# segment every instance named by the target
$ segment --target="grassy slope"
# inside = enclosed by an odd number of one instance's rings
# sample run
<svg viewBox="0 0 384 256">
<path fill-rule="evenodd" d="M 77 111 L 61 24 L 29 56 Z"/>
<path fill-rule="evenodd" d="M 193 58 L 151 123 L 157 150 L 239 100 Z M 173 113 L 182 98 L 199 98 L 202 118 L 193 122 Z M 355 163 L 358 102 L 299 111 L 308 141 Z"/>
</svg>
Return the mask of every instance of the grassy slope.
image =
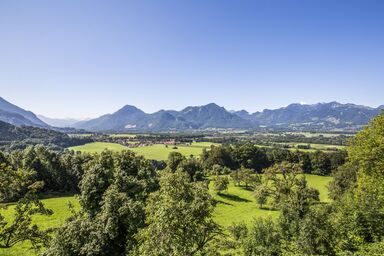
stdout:
<svg viewBox="0 0 384 256">
<path fill-rule="evenodd" d="M 148 146 L 143 147 L 129 148 L 115 143 L 96 142 L 83 145 L 69 148 L 73 150 L 91 153 L 95 152 L 99 153 L 105 149 L 109 149 L 113 151 L 131 150 L 149 159 L 163 160 L 167 159 L 170 152 L 179 152 L 186 156 L 194 155 L 195 156 L 199 156 L 201 153 L 203 148 L 209 148 L 212 143 L 202 142 L 194 143 L 190 146 L 186 145 L 177 145 L 177 149 L 173 149 L 171 145 L 167 147 L 164 145 L 159 144 Z"/>
<path fill-rule="evenodd" d="M 64 223 L 65 219 L 71 215 L 68 205 L 68 203 L 74 204 L 75 208 L 79 208 L 79 204 L 74 196 L 66 196 L 64 197 L 59 197 L 53 198 L 43 199 L 43 202 L 46 207 L 50 209 L 54 212 L 51 216 L 46 216 L 38 215 L 34 217 L 34 222 L 37 223 L 43 229 L 54 227 L 58 227 Z M 31 248 L 30 250 L 31 244 L 26 242 L 27 243 L 19 244 L 10 249 L 0 249 L 0 255 L 3 256 L 8 255 L 6 256 L 37 255 Z M 10 205 L 7 210 L 1 209 L 0 212 L 7 220 L 12 219 L 14 211 L 14 205 Z"/>
</svg>

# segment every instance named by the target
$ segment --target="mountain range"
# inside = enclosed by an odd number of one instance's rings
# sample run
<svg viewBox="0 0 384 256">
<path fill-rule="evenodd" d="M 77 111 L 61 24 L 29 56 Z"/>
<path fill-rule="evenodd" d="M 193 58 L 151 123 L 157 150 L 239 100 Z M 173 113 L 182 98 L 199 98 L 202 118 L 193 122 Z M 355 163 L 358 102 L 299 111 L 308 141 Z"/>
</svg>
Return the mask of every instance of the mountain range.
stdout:
<svg viewBox="0 0 384 256">
<path fill-rule="evenodd" d="M 261 129 L 284 130 L 349 131 L 355 131 L 361 128 L 384 109 L 384 105 L 376 108 L 353 104 L 343 104 L 336 102 L 309 104 L 300 104 L 296 103 L 277 109 L 272 110 L 266 109 L 260 112 L 250 113 L 245 110 L 237 111 L 230 111 L 213 103 L 201 106 L 189 106 L 180 111 L 170 110 L 161 110 L 150 114 L 128 104 L 114 113 L 104 115 L 94 119 L 82 121 L 71 119 L 55 119 L 38 116 L 7 101 L 0 97 L 0 120 L 18 126 L 31 126 L 51 129 L 55 126 L 66 126 L 90 131 L 103 132 L 109 131 L 113 132 L 156 131 L 182 131 L 228 129 Z"/>
<path fill-rule="evenodd" d="M 330 131 L 340 130 L 353 131 L 357 130 L 369 122 L 369 120 L 380 113 L 384 106 L 374 108 L 352 104 L 343 104 L 336 102 L 329 103 L 307 104 L 299 104 L 295 103 L 282 108 L 272 110 L 266 109 L 261 112 L 249 113 L 245 110 L 237 111 L 228 111 L 224 108 L 212 103 L 202 106 L 190 106 L 180 111 L 170 110 L 161 110 L 152 114 L 148 114 L 133 106 L 127 105 L 114 113 L 105 115 L 95 119 L 75 124 L 74 127 L 93 131 L 173 131 L 220 129 L 259 129 L 266 128 L 278 130 L 307 130 Z"/>
</svg>

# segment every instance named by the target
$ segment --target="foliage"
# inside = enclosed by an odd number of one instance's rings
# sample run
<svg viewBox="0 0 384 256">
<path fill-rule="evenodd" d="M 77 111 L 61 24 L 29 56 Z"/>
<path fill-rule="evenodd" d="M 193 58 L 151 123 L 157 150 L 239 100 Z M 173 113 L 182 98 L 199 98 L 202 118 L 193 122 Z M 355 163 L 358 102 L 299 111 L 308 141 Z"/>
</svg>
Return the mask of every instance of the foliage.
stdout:
<svg viewBox="0 0 384 256">
<path fill-rule="evenodd" d="M 227 176 L 216 176 L 214 179 L 214 188 L 216 192 L 220 194 L 222 192 L 228 190 L 229 180 Z"/>
<path fill-rule="evenodd" d="M 346 193 L 351 191 L 355 187 L 357 178 L 357 167 L 355 164 L 347 163 L 344 165 L 339 167 L 333 174 L 334 179 L 330 182 L 328 187 L 329 191 L 329 195 L 331 199 L 335 200 L 339 199 Z"/>
<path fill-rule="evenodd" d="M 238 224 L 234 223 L 232 225 L 228 227 L 228 230 L 233 238 L 237 241 L 238 241 L 246 237 L 248 233 L 248 229 L 245 223 L 243 222 Z"/>
<path fill-rule="evenodd" d="M 194 158 L 190 158 L 188 159 L 183 159 L 180 163 L 178 167 L 184 172 L 186 172 L 190 178 L 191 181 L 200 181 L 204 180 L 204 170 L 200 160 Z"/>
<path fill-rule="evenodd" d="M 242 244 L 243 252 L 245 256 L 252 256 L 256 255 L 267 256 L 274 256 L 280 255 L 281 251 L 280 246 L 281 241 L 281 237 L 279 229 L 276 225 L 270 218 L 264 219 L 258 218 L 260 219 L 255 220 L 251 228 L 249 229 L 248 234 L 244 239 Z"/>
<path fill-rule="evenodd" d="M 255 188 L 259 183 L 260 185 L 260 176 L 256 174 L 255 173 L 253 170 L 242 167 L 242 168 L 239 169 L 232 172 L 230 175 L 233 180 L 237 186 L 241 186 L 244 185 L 246 189 L 253 188 Z"/>
<path fill-rule="evenodd" d="M 233 153 L 233 155 L 238 166 L 241 166 L 248 169 L 251 169 L 257 172 L 261 172 L 262 169 L 269 166 L 270 165 L 269 160 L 266 154 L 264 149 L 256 147 L 255 146 L 254 144 L 250 143 L 246 143 L 238 146 L 234 148 Z"/>
<path fill-rule="evenodd" d="M 50 230 L 42 231 L 36 224 L 32 224 L 32 216 L 39 214 L 49 215 L 53 212 L 50 210 L 45 208 L 43 204 L 37 199 L 38 198 L 30 193 L 23 198 L 19 200 L 15 208 L 15 213 L 13 221 L 9 224 L 0 214 L 0 248 L 8 248 L 12 247 L 17 244 L 26 241 L 30 241 L 33 248 L 38 249 L 48 244 L 49 238 L 49 234 Z"/>
<path fill-rule="evenodd" d="M 3 200 L 7 200 L 19 197 L 21 193 L 26 193 L 17 203 L 15 207 L 15 212 L 13 218 L 6 220 L 0 213 L 0 248 L 10 248 L 24 241 L 30 241 L 33 248 L 37 249 L 44 245 L 46 245 L 49 239 L 49 230 L 43 232 L 36 224 L 32 224 L 32 216 L 39 214 L 48 215 L 53 214 L 51 210 L 45 208 L 43 204 L 38 199 L 35 192 L 43 186 L 43 182 L 33 182 L 29 180 L 30 176 L 25 174 L 24 171 L 13 170 L 3 164 L 0 173 L 0 198 Z"/>
<path fill-rule="evenodd" d="M 42 181 L 45 185 L 37 192 L 70 192 L 74 193 L 79 191 L 78 185 L 83 175 L 86 163 L 90 161 L 91 156 L 87 154 L 78 154 L 70 151 L 60 152 L 53 151 L 41 145 L 27 147 L 26 149 L 13 151 L 3 155 L 0 159 L 0 184 L 3 184 L 3 188 L 8 186 L 12 186 L 11 194 L 7 194 L 3 193 L 0 197 L 0 202 L 6 202 L 15 201 L 23 197 L 28 190 L 28 186 L 38 181 Z"/>
<path fill-rule="evenodd" d="M 258 203 L 260 208 L 262 208 L 267 202 L 269 194 L 269 190 L 264 186 L 257 186 L 254 192 L 255 199 L 256 197 L 256 202 Z"/>
<path fill-rule="evenodd" d="M 267 196 L 272 198 L 274 207 L 279 207 L 282 203 L 286 203 L 288 201 L 291 203 L 295 203 L 294 200 L 298 199 L 300 203 L 300 198 L 294 198 L 300 196 L 300 193 L 306 193 L 302 196 L 308 195 L 310 199 L 319 201 L 319 193 L 316 189 L 307 188 L 307 184 L 306 180 L 304 176 L 299 177 L 299 174 L 302 173 L 302 170 L 298 164 L 293 164 L 285 162 L 282 162 L 271 167 L 265 170 L 265 176 L 262 184 L 258 190 L 263 192 Z"/>
<path fill-rule="evenodd" d="M 176 171 L 179 165 L 185 158 L 181 153 L 177 152 L 171 152 L 170 154 L 169 152 L 168 158 L 167 165 L 170 170 L 175 171 Z"/>
<path fill-rule="evenodd" d="M 87 164 L 87 168 L 84 177 L 81 182 L 81 193 L 79 197 L 81 208 L 80 212 L 71 217 L 63 227 L 58 230 L 55 238 L 44 255 L 121 255 L 129 252 L 138 244 L 135 236 L 139 228 L 144 227 L 145 211 L 144 212 L 145 202 L 150 192 L 155 191 L 158 185 L 155 171 L 149 162 L 141 157 L 136 157 L 133 152 L 125 151 L 116 154 L 106 150 L 101 155 L 95 155 L 93 160 Z"/>
<path fill-rule="evenodd" d="M 148 226 L 140 231 L 139 235 L 140 245 L 136 254 L 141 255 L 203 255 L 210 243 L 220 232 L 219 226 L 212 220 L 212 216 L 214 207 L 214 201 L 209 194 L 205 185 L 201 183 L 190 182 L 189 176 L 180 170 L 174 173 L 164 172 L 160 180 L 160 190 L 151 195 L 146 209 L 147 215 L 146 222 Z"/>
<path fill-rule="evenodd" d="M 46 129 L 28 126 L 17 127 L 13 125 L 0 121 L 0 149 L 10 150 L 23 149 L 29 146 L 34 145 L 42 144 L 49 147 L 54 148 L 64 148 L 68 147 L 83 144 L 92 141 L 88 138 L 73 138 L 68 136 L 67 134 L 49 129 Z"/>
</svg>

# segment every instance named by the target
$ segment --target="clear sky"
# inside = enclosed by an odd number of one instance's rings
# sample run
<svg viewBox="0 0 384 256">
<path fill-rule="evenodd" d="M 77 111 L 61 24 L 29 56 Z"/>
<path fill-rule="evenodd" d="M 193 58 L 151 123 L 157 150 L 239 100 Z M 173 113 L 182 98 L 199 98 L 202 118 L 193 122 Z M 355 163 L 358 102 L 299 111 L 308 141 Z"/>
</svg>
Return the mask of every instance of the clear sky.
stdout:
<svg viewBox="0 0 384 256">
<path fill-rule="evenodd" d="M 295 102 L 312 103 L 333 101 L 358 103 L 375 107 L 384 103 L 384 0 L 378 0 L 240 0 L 156 0 L 118 1 L 110 0 L 36 1 L 0 0 L 0 96 L 22 107 L 50 117 L 93 117 L 112 112 L 127 104 L 134 105 L 148 112 L 164 109 L 180 109 L 188 105 L 199 105 L 214 102 L 229 109 L 245 109 L 252 112 L 266 108 L 276 108 Z"/>
</svg>

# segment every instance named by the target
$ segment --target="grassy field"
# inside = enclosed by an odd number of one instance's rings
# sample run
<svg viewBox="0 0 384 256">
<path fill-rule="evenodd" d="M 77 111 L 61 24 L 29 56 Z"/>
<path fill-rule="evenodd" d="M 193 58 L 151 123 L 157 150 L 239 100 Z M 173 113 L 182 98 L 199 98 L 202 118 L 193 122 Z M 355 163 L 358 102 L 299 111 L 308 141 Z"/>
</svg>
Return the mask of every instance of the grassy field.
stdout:
<svg viewBox="0 0 384 256">
<path fill-rule="evenodd" d="M 235 223 L 243 222 L 249 225 L 255 217 L 269 217 L 276 218 L 279 214 L 279 212 L 266 209 L 260 209 L 257 204 L 253 196 L 253 192 L 241 187 L 236 187 L 232 181 L 231 181 L 227 192 L 220 195 L 216 194 L 213 190 L 213 182 L 210 183 L 210 192 L 218 202 L 215 209 L 214 217 L 217 222 L 225 228 Z M 56 227 L 62 225 L 66 218 L 70 216 L 70 212 L 68 206 L 69 201 L 78 209 L 79 204 L 74 196 L 66 196 L 64 197 L 60 197 L 44 199 L 42 200 L 46 207 L 53 210 L 54 214 L 50 216 L 35 216 L 34 221 L 39 224 L 42 228 Z M 314 175 L 306 175 L 309 186 L 316 188 L 320 191 L 320 198 L 322 202 L 329 202 L 326 185 L 333 178 Z M 29 248 L 31 247 L 29 243 L 24 243 L 18 245 L 11 249 L 0 249 L 0 256 L 12 256 L 21 255 L 32 256 L 39 255 Z M 0 210 L 0 213 L 8 219 L 12 218 L 14 206 L 10 205 L 7 210 Z"/>
<path fill-rule="evenodd" d="M 320 150 L 335 149 L 333 148 L 340 149 L 344 149 L 345 147 L 346 146 L 337 145 L 323 144 L 305 143 L 287 142 L 289 143 L 279 143 L 281 144 L 290 145 L 294 147 L 296 149 L 298 145 L 310 145 L 311 149 L 314 150 Z"/>
<path fill-rule="evenodd" d="M 190 145 L 185 144 L 181 145 L 177 145 L 177 149 L 174 149 L 172 145 L 167 147 L 161 144 L 157 144 L 149 146 L 130 148 L 114 143 L 98 142 L 94 142 L 83 145 L 69 148 L 73 150 L 78 151 L 90 153 L 99 153 L 106 149 L 114 151 L 130 150 L 135 152 L 139 155 L 143 155 L 146 159 L 166 160 L 170 152 L 179 152 L 186 156 L 194 155 L 192 156 L 199 156 L 201 153 L 203 148 L 208 148 L 213 144 L 208 142 L 195 142 Z"/>
<path fill-rule="evenodd" d="M 285 143 L 277 143 L 275 144 L 287 145 L 291 145 L 292 147 L 285 149 L 292 151 L 297 151 L 295 150 L 306 152 L 315 152 L 319 150 L 324 150 L 324 151 L 336 149 L 340 150 L 345 149 L 345 146 L 336 145 L 324 144 L 309 144 L 311 148 L 309 149 L 303 149 L 297 148 L 297 145 L 308 145 L 308 143 L 304 143 L 289 142 Z M 273 148 L 273 146 L 269 145 L 264 145 L 256 144 L 257 147 L 266 148 Z"/>
<path fill-rule="evenodd" d="M 65 196 L 63 197 L 48 198 L 42 200 L 45 206 L 55 212 L 50 216 L 36 215 L 34 218 L 34 222 L 39 224 L 42 229 L 57 227 L 64 224 L 65 219 L 71 215 L 68 205 L 70 202 L 75 208 L 79 208 L 79 204 L 74 196 Z M 27 242 L 25 243 L 19 244 L 10 249 L 0 249 L 0 256 L 19 256 L 38 255 L 34 250 L 30 249 L 31 245 Z M 6 210 L 0 208 L 0 213 L 8 220 L 12 218 L 14 211 L 14 205 L 9 205 Z"/>
<path fill-rule="evenodd" d="M 100 142 L 91 142 L 93 143 L 89 143 L 82 145 L 68 148 L 75 151 L 79 151 L 87 153 L 99 153 L 106 149 L 108 149 L 114 151 L 121 151 L 128 148 L 119 144 L 114 143 Z"/>
<path fill-rule="evenodd" d="M 238 223 L 243 222 L 249 225 L 253 219 L 257 217 L 267 217 L 269 216 L 273 218 L 278 216 L 280 212 L 266 209 L 260 209 L 253 195 L 253 192 L 242 187 L 238 187 L 231 181 L 227 192 L 220 195 L 216 194 L 213 190 L 213 182 L 210 183 L 210 189 L 211 193 L 218 202 L 215 211 L 215 220 L 224 227 L 228 227 L 234 223 Z M 327 185 L 332 179 L 332 177 L 327 177 L 315 175 L 305 175 L 309 186 L 318 189 L 320 193 L 320 198 L 321 202 L 328 202 L 330 201 L 327 190 Z"/>
<path fill-rule="evenodd" d="M 128 134 L 124 133 L 118 133 L 116 134 L 110 134 L 109 136 L 116 138 L 136 138 L 137 135 L 133 134 L 129 134 L 128 132 Z"/>
</svg>

